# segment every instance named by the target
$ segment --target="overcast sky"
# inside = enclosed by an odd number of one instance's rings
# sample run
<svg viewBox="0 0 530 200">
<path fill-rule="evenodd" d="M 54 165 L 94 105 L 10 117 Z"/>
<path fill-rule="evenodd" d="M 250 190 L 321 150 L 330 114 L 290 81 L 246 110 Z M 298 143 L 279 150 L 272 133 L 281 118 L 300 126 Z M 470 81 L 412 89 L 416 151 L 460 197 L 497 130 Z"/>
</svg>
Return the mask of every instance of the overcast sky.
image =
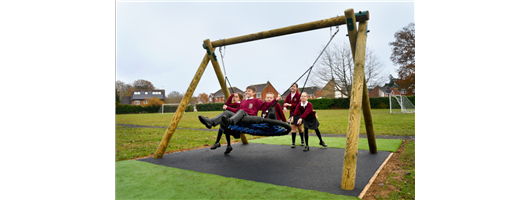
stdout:
<svg viewBox="0 0 530 200">
<path fill-rule="evenodd" d="M 144 2 L 118 1 L 116 8 L 116 79 L 128 83 L 141 79 L 150 81 L 157 88 L 166 90 L 166 94 L 172 91 L 185 93 L 205 54 L 202 44 L 205 39 L 212 41 L 265 31 L 344 15 L 345 10 L 351 8 L 355 11 L 370 11 L 367 44 L 384 64 L 386 73 L 396 76 L 396 68 L 390 60 L 391 51 L 388 43 L 394 40 L 394 33 L 411 23 L 415 23 L 414 2 L 377 2 L 373 3 L 355 2 L 180 2 Z M 330 28 L 316 30 L 244 43 L 226 46 L 224 60 L 225 69 L 232 86 L 242 89 L 249 85 L 270 82 L 279 92 L 283 92 L 312 65 L 322 49 L 329 40 L 331 35 Z M 193 95 L 201 93 L 212 93 L 221 88 L 211 64 L 206 69 Z M 340 31 L 331 43 L 348 42 L 346 25 L 340 25 Z M 222 69 L 221 57 L 217 48 L 216 53 Z M 299 83 L 301 88 L 305 76 Z M 337 30 L 333 26 L 332 33 Z"/>
</svg>

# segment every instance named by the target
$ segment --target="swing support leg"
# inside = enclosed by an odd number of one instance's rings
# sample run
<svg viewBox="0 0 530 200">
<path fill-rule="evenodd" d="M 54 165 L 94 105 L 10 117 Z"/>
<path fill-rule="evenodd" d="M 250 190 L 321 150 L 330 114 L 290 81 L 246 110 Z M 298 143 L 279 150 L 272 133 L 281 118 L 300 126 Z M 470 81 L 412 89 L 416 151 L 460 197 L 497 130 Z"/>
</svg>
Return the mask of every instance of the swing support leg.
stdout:
<svg viewBox="0 0 530 200">
<path fill-rule="evenodd" d="M 364 69 L 365 61 L 367 20 L 361 21 L 359 23 L 358 31 L 356 30 L 355 23 L 355 16 L 352 9 L 345 10 L 346 23 L 348 27 L 348 31 L 352 55 L 354 59 L 354 68 L 351 93 L 349 115 L 349 121 L 347 131 L 347 138 L 344 159 L 341 188 L 345 190 L 353 190 L 355 186 L 356 167 L 358 148 L 358 140 L 359 136 L 363 95 L 365 76 Z"/>
<path fill-rule="evenodd" d="M 226 83 L 222 72 L 219 64 L 216 57 L 214 49 L 211 44 L 210 40 L 206 39 L 205 41 L 204 39 L 203 47 L 208 50 L 207 51 L 209 57 L 219 82 L 226 99 L 228 99 L 230 95 L 230 93 L 227 87 L 226 88 Z M 245 134 L 241 134 L 240 137 L 243 144 L 248 144 L 247 138 L 246 138 Z M 210 49 L 212 50 L 210 53 Z"/>
<path fill-rule="evenodd" d="M 366 82 L 366 78 L 364 79 L 363 94 L 362 107 L 365 125 L 367 134 L 367 138 L 369 146 L 369 150 L 371 154 L 376 154 L 377 152 L 377 147 L 375 138 L 375 134 L 374 130 L 373 125 L 371 110 L 369 98 Z"/>
<path fill-rule="evenodd" d="M 206 67 L 210 60 L 209 56 L 207 52 L 203 59 L 184 96 L 168 127 L 164 135 L 154 156 L 154 158 L 162 158 L 165 152 L 171 138 L 174 133 L 177 126 L 196 88 L 204 72 Z"/>
</svg>

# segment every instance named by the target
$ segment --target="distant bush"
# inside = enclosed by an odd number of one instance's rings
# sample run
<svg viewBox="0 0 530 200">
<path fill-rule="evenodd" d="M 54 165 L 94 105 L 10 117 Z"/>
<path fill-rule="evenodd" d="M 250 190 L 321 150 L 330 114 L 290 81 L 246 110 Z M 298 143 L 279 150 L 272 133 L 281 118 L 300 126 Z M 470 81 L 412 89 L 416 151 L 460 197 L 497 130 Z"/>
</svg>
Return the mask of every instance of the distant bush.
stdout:
<svg viewBox="0 0 530 200">
<path fill-rule="evenodd" d="M 157 113 L 160 108 L 160 106 L 153 105 L 147 106 L 133 105 L 123 104 L 120 104 L 116 105 L 116 114 L 128 114 L 147 113 Z"/>
<path fill-rule="evenodd" d="M 206 104 L 198 104 L 196 105 L 197 111 L 221 111 L 223 110 L 222 106 L 223 108 L 224 103 L 208 103 Z"/>
</svg>

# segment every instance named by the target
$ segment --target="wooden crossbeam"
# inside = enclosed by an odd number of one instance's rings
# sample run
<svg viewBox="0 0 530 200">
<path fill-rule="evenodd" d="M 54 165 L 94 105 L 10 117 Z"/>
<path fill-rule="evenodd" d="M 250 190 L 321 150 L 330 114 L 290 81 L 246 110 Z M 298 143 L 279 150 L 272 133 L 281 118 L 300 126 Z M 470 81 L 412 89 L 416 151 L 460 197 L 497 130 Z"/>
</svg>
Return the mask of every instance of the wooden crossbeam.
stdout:
<svg viewBox="0 0 530 200">
<path fill-rule="evenodd" d="M 256 33 L 241 36 L 213 41 L 212 44 L 213 47 L 225 46 L 235 44 L 253 41 L 263 39 L 291 34 L 308 31 L 324 28 L 346 24 L 346 20 L 345 16 L 339 16 L 331 18 L 315 21 L 302 24 L 285 27 Z M 356 13 L 354 15 L 357 21 L 362 21 L 369 20 L 369 12 L 365 10 L 364 12 Z M 357 22 L 355 20 L 354 19 L 353 23 Z"/>
</svg>

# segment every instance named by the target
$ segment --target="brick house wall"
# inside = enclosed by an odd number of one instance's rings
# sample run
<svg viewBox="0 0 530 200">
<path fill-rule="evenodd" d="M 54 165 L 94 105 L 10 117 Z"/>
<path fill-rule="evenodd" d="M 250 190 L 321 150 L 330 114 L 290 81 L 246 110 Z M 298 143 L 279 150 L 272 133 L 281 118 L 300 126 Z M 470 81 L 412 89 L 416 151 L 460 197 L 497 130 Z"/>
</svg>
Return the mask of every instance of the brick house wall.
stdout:
<svg viewBox="0 0 530 200">
<path fill-rule="evenodd" d="M 260 99 L 264 101 L 265 101 L 266 95 L 268 92 L 272 92 L 274 95 L 274 97 L 277 97 L 278 96 L 278 92 L 277 91 L 272 85 L 270 82 L 267 82 L 267 84 L 264 89 L 260 92 Z M 257 98 L 257 94 L 253 97 Z"/>
</svg>

